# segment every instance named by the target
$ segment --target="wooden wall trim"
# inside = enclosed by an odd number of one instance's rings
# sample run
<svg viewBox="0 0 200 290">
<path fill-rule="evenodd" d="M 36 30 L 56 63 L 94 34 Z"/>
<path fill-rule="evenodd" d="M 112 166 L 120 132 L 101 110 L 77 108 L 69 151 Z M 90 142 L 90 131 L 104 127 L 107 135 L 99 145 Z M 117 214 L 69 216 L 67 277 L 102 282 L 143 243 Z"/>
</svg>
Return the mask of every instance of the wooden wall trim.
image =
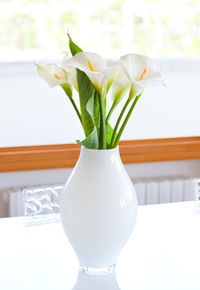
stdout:
<svg viewBox="0 0 200 290">
<path fill-rule="evenodd" d="M 65 168 L 74 166 L 78 158 L 80 150 L 80 146 L 75 144 L 62 144 L 60 145 L 47 145 L 37 146 L 15 147 L 0 148 L 0 172 L 36 170 L 46 169 Z M 196 159 L 200 159 L 200 137 L 185 137 L 181 138 L 173 138 L 157 139 L 139 140 L 121 141 L 119 146 L 122 160 L 125 163 L 134 163 L 153 162 L 177 160 Z"/>
</svg>

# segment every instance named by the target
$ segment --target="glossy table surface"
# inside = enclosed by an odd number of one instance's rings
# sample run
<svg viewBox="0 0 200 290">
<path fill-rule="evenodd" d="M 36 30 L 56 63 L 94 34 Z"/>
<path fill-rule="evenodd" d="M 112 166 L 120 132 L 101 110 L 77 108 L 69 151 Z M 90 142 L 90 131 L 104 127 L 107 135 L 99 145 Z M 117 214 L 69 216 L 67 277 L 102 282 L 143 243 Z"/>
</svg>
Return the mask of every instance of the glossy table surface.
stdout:
<svg viewBox="0 0 200 290">
<path fill-rule="evenodd" d="M 119 257 L 116 272 L 102 276 L 92 276 L 78 271 L 79 267 L 76 257 L 62 230 L 61 224 L 57 223 L 33 226 L 28 227 L 24 225 L 24 218 L 9 218 L 0 220 L 0 289 L 5 290 L 54 290 L 68 290 L 72 289 L 87 290 L 112 290 L 116 289 L 129 290 L 195 290 L 200 289 L 200 214 L 194 214 L 194 202 L 179 203 L 145 206 L 139 207 L 137 223 L 134 232 Z"/>
</svg>

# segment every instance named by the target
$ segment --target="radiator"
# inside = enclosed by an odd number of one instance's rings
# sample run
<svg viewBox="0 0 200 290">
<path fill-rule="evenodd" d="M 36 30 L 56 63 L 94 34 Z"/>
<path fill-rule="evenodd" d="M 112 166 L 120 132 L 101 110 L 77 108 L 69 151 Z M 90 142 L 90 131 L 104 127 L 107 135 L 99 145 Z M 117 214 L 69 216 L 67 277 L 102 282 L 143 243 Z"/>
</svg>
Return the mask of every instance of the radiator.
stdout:
<svg viewBox="0 0 200 290">
<path fill-rule="evenodd" d="M 194 178 L 177 177 L 175 178 L 162 178 L 142 179 L 133 181 L 137 195 L 138 199 L 138 205 L 147 205 L 161 203 L 176 202 L 194 200 L 194 193 L 193 186 Z"/>
<path fill-rule="evenodd" d="M 166 178 L 157 178 L 132 180 L 137 194 L 138 200 L 138 205 L 147 205 L 160 203 L 164 203 L 194 200 L 194 178 L 178 177 L 174 178 L 170 177 Z M 59 201 L 60 193 L 63 189 L 64 185 L 62 184 L 60 185 L 55 185 L 41 186 L 29 188 L 23 188 L 9 191 L 9 206 L 10 216 L 33 216 L 50 213 L 55 213 L 56 215 L 59 211 Z"/>
</svg>

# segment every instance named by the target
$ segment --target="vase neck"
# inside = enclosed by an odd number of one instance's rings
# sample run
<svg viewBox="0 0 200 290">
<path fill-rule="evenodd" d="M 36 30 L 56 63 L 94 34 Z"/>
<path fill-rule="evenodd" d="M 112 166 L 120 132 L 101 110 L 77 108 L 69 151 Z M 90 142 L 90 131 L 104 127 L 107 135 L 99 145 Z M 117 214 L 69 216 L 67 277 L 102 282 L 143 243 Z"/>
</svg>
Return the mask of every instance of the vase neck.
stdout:
<svg viewBox="0 0 200 290">
<path fill-rule="evenodd" d="M 93 156 L 110 156 L 119 155 L 119 147 L 118 147 L 111 149 L 103 149 L 105 150 L 101 149 L 98 150 L 94 149 L 89 149 L 82 146 L 81 147 L 81 154 Z"/>
<path fill-rule="evenodd" d="M 79 159 L 80 162 L 86 162 L 92 164 L 97 163 L 101 164 L 107 162 L 111 162 L 115 160 L 120 160 L 119 148 L 118 147 L 113 149 L 101 150 L 88 149 L 84 147 L 81 147 L 81 151 Z"/>
</svg>

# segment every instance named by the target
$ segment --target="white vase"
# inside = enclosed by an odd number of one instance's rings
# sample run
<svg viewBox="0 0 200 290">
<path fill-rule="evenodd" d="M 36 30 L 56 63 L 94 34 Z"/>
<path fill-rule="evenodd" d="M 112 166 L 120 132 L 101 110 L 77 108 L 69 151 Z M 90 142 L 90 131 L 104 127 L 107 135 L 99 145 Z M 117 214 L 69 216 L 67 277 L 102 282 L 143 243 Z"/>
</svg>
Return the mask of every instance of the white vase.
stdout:
<svg viewBox="0 0 200 290">
<path fill-rule="evenodd" d="M 118 148 L 106 150 L 95 150 L 82 147 L 79 159 L 71 175 L 66 184 L 63 192 L 61 196 L 60 208 L 62 225 L 69 240 L 76 253 L 82 269 L 87 270 L 95 269 L 97 270 L 108 271 L 112 269 L 116 263 L 119 254 L 133 230 L 136 221 L 137 209 L 137 197 L 132 183 L 126 172 L 124 167 L 121 161 Z"/>
</svg>

